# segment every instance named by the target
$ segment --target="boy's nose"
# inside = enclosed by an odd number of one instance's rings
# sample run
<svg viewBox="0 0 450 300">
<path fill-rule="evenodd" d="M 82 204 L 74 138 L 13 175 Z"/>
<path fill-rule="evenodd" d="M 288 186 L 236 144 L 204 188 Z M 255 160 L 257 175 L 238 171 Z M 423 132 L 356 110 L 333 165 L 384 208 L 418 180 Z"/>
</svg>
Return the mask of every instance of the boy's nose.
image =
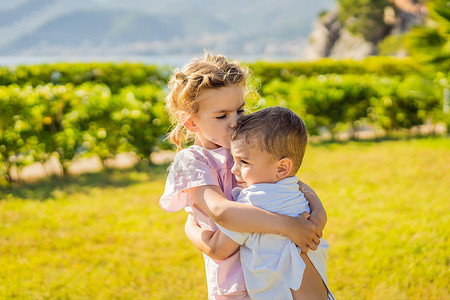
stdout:
<svg viewBox="0 0 450 300">
<path fill-rule="evenodd" d="M 237 169 L 237 163 L 235 162 L 231 170 L 231 172 L 235 175 L 237 175 L 237 171 L 238 167 Z"/>
</svg>

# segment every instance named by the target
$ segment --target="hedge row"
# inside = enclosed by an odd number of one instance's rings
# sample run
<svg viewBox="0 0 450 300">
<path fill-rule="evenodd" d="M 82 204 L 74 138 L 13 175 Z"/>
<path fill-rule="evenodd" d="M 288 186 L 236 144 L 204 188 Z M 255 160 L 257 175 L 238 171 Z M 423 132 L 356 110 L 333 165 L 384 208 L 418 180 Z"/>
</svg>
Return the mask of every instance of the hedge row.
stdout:
<svg viewBox="0 0 450 300">
<path fill-rule="evenodd" d="M 69 163 L 77 156 L 96 155 L 103 161 L 121 152 L 133 151 L 140 157 L 148 157 L 153 150 L 163 144 L 164 135 L 170 124 L 162 100 L 163 96 L 161 89 L 153 85 L 145 85 L 137 87 L 127 86 L 114 95 L 107 85 L 86 83 L 78 86 L 70 84 L 55 86 L 51 84 L 35 87 L 21 87 L 14 85 L 0 88 L 0 165 L 3 176 L 8 178 L 12 166 L 22 167 L 33 162 L 45 162 L 53 153 L 57 154 L 64 171 L 66 171 Z"/>
<path fill-rule="evenodd" d="M 95 154 L 103 161 L 121 152 L 134 151 L 140 158 L 147 158 L 155 149 L 169 146 L 164 139 L 170 125 L 163 101 L 169 69 L 137 64 L 100 64 L 60 64 L 11 68 L 0 68 L 0 81 L 7 86 L 0 86 L 0 173 L 7 179 L 12 166 L 22 167 L 33 162 L 44 162 L 56 152 L 64 171 L 75 157 Z M 291 108 L 304 118 L 311 134 L 318 134 L 326 130 L 334 134 L 340 130 L 357 130 L 366 125 L 374 125 L 389 131 L 420 125 L 428 121 L 450 123 L 450 116 L 443 113 L 443 88 L 448 86 L 450 73 L 436 75 L 434 81 L 424 78 L 412 62 L 384 59 L 378 65 L 376 59 L 369 59 L 363 62 L 322 60 L 315 63 L 258 63 L 250 65 L 254 72 L 254 84 L 261 83 L 259 106 L 282 105 Z"/>
<path fill-rule="evenodd" d="M 378 126 L 389 132 L 395 130 L 423 124 L 429 120 L 436 122 L 443 120 L 441 88 L 429 80 L 413 75 L 405 77 L 381 77 L 373 75 L 343 75 L 331 74 L 312 77 L 302 77 L 286 82 L 274 80 L 262 87 L 262 106 L 282 105 L 290 108 L 305 118 L 311 134 L 319 134 L 320 130 L 326 128 L 329 132 L 334 133 L 339 129 L 352 129 L 356 131 L 366 124 Z"/>
<path fill-rule="evenodd" d="M 157 148 L 163 147 L 164 136 L 170 125 L 162 100 L 164 96 L 162 90 L 155 85 L 129 86 L 121 89 L 114 95 L 106 85 L 85 83 L 78 86 L 70 84 L 56 86 L 52 84 L 37 87 L 12 85 L 0 88 L 0 160 L 3 164 L 3 175 L 9 174 L 10 167 L 14 165 L 20 168 L 31 162 L 45 162 L 53 153 L 57 153 L 64 170 L 76 156 L 96 155 L 103 161 L 121 152 L 133 151 L 141 158 L 147 157 Z M 287 82 L 274 80 L 262 88 L 260 106 L 282 105 L 291 108 L 304 118 L 312 135 L 317 134 L 325 128 L 333 134 L 339 129 L 351 129 L 355 131 L 367 124 L 376 125 L 388 131 L 419 125 L 430 119 L 437 121 L 442 117 L 442 102 L 433 84 L 417 76 L 402 77 L 380 77 L 373 75 L 333 75 L 303 77 Z"/>
<path fill-rule="evenodd" d="M 371 74 L 384 77 L 395 76 L 405 77 L 414 74 L 419 74 L 423 72 L 421 66 L 409 59 L 401 59 L 386 57 L 369 57 L 361 61 L 349 60 L 337 60 L 326 58 L 311 62 L 258 62 L 249 65 L 259 84 L 264 85 L 273 80 L 289 81 L 302 76 L 314 76 L 330 74 L 356 74 L 360 75 L 367 74 Z"/>
<path fill-rule="evenodd" d="M 15 84 L 22 86 L 27 85 L 36 86 L 50 83 L 57 84 L 70 84 L 78 85 L 87 82 L 105 84 L 114 93 L 126 86 L 132 85 L 136 86 L 146 84 L 153 84 L 161 87 L 166 84 L 169 74 L 169 67 L 158 67 L 154 65 L 147 65 L 138 63 L 57 63 L 56 64 L 7 67 L 0 67 L 0 84 L 5 86 Z"/>
<path fill-rule="evenodd" d="M 170 67 L 159 67 L 137 63 L 56 63 L 56 64 L 10 67 L 0 67 L 0 85 L 8 85 L 12 84 L 37 86 L 49 83 L 58 84 L 72 83 L 76 85 L 86 82 L 102 83 L 108 86 L 114 92 L 125 86 L 146 84 L 150 83 L 162 86 L 166 84 L 170 71 Z M 313 62 L 259 62 L 248 64 L 257 80 L 263 85 L 275 79 L 283 81 L 289 81 L 300 76 L 314 76 L 328 74 L 372 74 L 380 76 L 405 76 L 415 73 L 421 72 L 421 67 L 409 59 L 398 59 L 386 57 L 370 57 L 361 61 L 324 59 Z"/>
</svg>

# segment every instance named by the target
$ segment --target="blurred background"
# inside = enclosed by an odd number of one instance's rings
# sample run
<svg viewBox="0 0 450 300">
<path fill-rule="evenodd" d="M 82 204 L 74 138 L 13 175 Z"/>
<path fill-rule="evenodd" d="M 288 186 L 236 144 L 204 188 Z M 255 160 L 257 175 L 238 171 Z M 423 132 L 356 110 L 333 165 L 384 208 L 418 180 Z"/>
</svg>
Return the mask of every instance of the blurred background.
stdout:
<svg viewBox="0 0 450 300">
<path fill-rule="evenodd" d="M 251 111 L 274 105 L 286 106 L 301 116 L 307 125 L 310 142 L 298 176 L 318 193 L 327 211 L 328 222 L 323 235 L 331 244 L 328 261 L 329 286 L 338 299 L 450 299 L 449 237 L 450 149 L 450 2 L 446 0 L 258 0 L 237 1 L 177 0 L 154 1 L 148 0 L 0 0 L 0 299 L 207 299 L 206 284 L 202 256 L 184 236 L 185 212 L 167 213 L 161 210 L 158 203 L 176 149 L 165 139 L 172 125 L 164 105 L 168 78 L 174 69 L 203 54 L 205 48 L 239 60 L 253 71 L 249 84 L 258 92 L 249 94 L 246 105 Z"/>
<path fill-rule="evenodd" d="M 318 15 L 336 7 L 336 2 L 331 0 L 313 1 L 295 1 L 291 0 L 273 1 L 244 1 L 208 2 L 201 0 L 188 1 L 176 0 L 163 1 L 139 0 L 124 1 L 116 0 L 22 0 L 18 1 L 2 1 L 0 5 L 0 32 L 4 38 L 0 42 L 1 64 L 34 61 L 93 59 L 101 60 L 136 59 L 159 63 L 184 62 L 193 55 L 201 54 L 206 49 L 249 60 L 262 59 L 298 59 L 302 57 L 312 26 Z"/>
<path fill-rule="evenodd" d="M 325 56 L 360 58 L 370 55 L 407 55 L 401 41 L 401 36 L 415 25 L 423 25 L 427 14 L 424 1 L 412 0 L 385 0 L 377 1 L 347 0 L 296 1 L 290 0 L 273 1 L 269 0 L 240 2 L 236 0 L 207 3 L 201 0 L 186 1 L 178 0 L 159 1 L 133 0 L 129 1 L 109 0 L 19 0 L 15 1 L 0 1 L 0 32 L 3 38 L 0 42 L 1 64 L 35 61 L 90 59 L 104 60 L 125 59 L 140 59 L 153 62 L 168 62 L 201 53 L 204 48 L 247 60 L 264 59 L 312 59 Z"/>
</svg>

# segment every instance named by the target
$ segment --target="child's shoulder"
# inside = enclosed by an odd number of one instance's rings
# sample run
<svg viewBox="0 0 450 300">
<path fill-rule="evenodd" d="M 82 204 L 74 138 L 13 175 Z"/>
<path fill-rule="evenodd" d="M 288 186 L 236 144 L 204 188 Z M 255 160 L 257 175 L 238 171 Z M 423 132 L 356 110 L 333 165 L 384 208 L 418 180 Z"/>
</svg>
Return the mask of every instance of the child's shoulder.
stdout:
<svg viewBox="0 0 450 300">
<path fill-rule="evenodd" d="M 205 153 L 203 148 L 198 146 L 194 145 L 182 150 L 176 154 L 172 165 L 172 169 L 177 170 L 181 170 L 188 169 L 188 170 L 201 168 L 199 167 L 204 166 L 211 166 L 211 158 Z"/>
<path fill-rule="evenodd" d="M 189 147 L 182 150 L 175 155 L 174 162 L 181 161 L 202 159 L 204 156 L 202 152 L 203 152 L 201 147 L 193 145 Z"/>
<path fill-rule="evenodd" d="M 194 145 L 182 150 L 175 155 L 174 163 L 181 162 L 181 161 L 186 162 L 193 162 L 198 161 L 214 165 L 218 163 L 220 165 L 225 163 L 232 159 L 229 149 L 224 148 L 220 148 L 214 149 L 209 150 L 199 146 Z"/>
</svg>

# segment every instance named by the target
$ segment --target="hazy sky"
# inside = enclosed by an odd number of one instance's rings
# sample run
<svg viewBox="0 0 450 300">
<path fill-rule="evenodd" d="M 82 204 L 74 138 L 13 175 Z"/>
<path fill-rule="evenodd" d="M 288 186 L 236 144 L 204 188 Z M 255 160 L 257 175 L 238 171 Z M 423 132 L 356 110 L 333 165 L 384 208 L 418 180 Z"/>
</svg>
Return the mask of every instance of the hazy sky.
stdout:
<svg viewBox="0 0 450 300">
<path fill-rule="evenodd" d="M 144 49 L 141 54 L 151 54 L 163 52 L 171 53 L 195 51 L 204 47 L 228 51 L 254 53 L 263 51 L 289 53 L 306 41 L 313 22 L 320 11 L 332 9 L 336 4 L 334 0 L 233 0 L 221 1 L 199 0 L 14 0 L 0 0 L 0 55 L 50 55 L 81 53 L 138 53 L 138 49 Z M 134 41 L 125 38 L 134 36 Z M 100 23 L 95 24 L 96 17 Z M 94 47 L 91 52 L 88 47 Z M 166 38 L 160 39 L 161 34 Z M 155 31 L 160 31 L 160 36 Z M 86 28 L 88 22 L 90 27 Z"/>
</svg>

